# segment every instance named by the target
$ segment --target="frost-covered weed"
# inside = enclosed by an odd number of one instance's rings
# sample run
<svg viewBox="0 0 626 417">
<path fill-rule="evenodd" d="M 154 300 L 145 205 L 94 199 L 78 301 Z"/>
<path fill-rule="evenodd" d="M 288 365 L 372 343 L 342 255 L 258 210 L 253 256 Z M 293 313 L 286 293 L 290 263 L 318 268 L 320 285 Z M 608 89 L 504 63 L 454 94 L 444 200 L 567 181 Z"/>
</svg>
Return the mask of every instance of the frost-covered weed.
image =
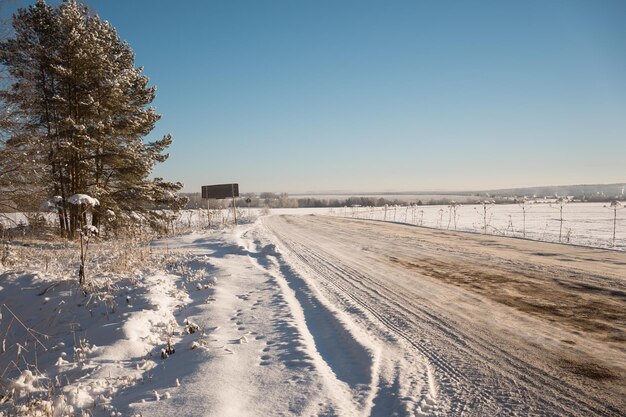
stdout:
<svg viewBox="0 0 626 417">
<path fill-rule="evenodd" d="M 91 321 L 109 322 L 118 311 L 133 311 L 142 308 L 132 303 L 139 300 L 141 293 L 134 293 L 137 284 L 152 272 L 162 271 L 172 264 L 176 255 L 165 250 L 151 247 L 148 239 L 119 239 L 113 240 L 96 240 L 90 246 L 91 256 L 87 259 L 91 278 L 84 294 L 76 276 L 78 263 L 78 243 L 54 239 L 6 243 L 7 262 L 2 264 L 3 291 L 8 291 L 8 285 L 25 296 L 23 303 L 34 305 L 22 308 L 26 317 L 12 316 L 8 311 L 9 307 L 0 304 L 0 391 L 0 414 L 6 410 L 10 415 L 47 416 L 76 415 L 70 407 L 58 408 L 66 402 L 59 400 L 65 387 L 74 384 L 81 368 L 86 372 L 93 367 L 89 358 L 96 347 L 90 342 L 82 324 Z M 38 369 L 45 357 L 46 362 L 60 371 L 51 379 Z M 173 353 L 174 323 L 163 337 L 167 340 L 166 351 L 168 355 Z M 65 329 L 70 339 L 59 343 L 60 329 Z M 38 333 L 35 328 L 45 333 L 49 328 L 56 334 Z M 73 398 L 68 401 L 74 405 L 79 400 Z M 109 403 L 102 399 L 103 408 Z M 13 284 L 8 284 L 14 279 L 20 279 Z M 111 381 L 112 386 L 121 382 Z"/>
<path fill-rule="evenodd" d="M 555 204 L 550 206 L 552 207 L 559 210 L 559 232 L 558 241 L 562 243 L 562 239 L 563 223 L 565 222 L 564 218 L 563 213 L 564 206 L 570 202 L 572 200 L 568 197 L 557 197 Z M 569 235 L 567 241 L 569 242 Z"/>
<path fill-rule="evenodd" d="M 168 256 L 163 250 L 152 248 L 148 240 L 127 239 L 104 240 L 100 239 L 90 244 L 90 256 L 86 263 L 95 282 L 90 283 L 90 287 L 99 287 L 118 277 L 132 277 L 148 271 L 159 269 L 166 265 Z M 33 240 L 25 244 L 10 242 L 5 243 L 3 251 L 5 261 L 2 265 L 7 265 L 13 270 L 34 270 L 43 275 L 67 279 L 75 279 L 77 270 L 80 264 L 79 243 L 61 240 L 53 241 L 37 241 Z"/>
</svg>

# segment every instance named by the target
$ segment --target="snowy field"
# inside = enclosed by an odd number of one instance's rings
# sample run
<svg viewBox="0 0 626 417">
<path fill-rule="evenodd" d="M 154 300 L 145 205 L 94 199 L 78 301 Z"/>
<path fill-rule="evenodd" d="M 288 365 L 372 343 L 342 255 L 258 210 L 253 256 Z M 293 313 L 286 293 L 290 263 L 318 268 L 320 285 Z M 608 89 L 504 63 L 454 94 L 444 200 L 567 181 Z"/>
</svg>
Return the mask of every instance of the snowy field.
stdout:
<svg viewBox="0 0 626 417">
<path fill-rule="evenodd" d="M 605 203 L 568 203 L 563 206 L 563 222 L 560 221 L 560 210 L 556 204 L 538 203 L 528 204 L 523 208 L 518 204 L 487 205 L 486 222 L 487 234 L 523 238 L 548 242 L 559 242 L 559 233 L 561 233 L 561 243 L 621 250 L 626 250 L 626 210 L 618 210 L 615 228 L 615 243 L 613 239 L 614 213 Z M 407 206 L 322 208 L 270 209 L 270 214 L 283 214 L 300 215 L 315 214 L 412 224 L 432 228 L 483 233 L 485 228 L 484 207 L 479 204 L 452 206 Z M 181 227 L 206 224 L 206 211 L 183 211 L 176 223 Z M 214 220 L 219 223 L 232 222 L 232 210 L 215 211 Z M 263 211 L 259 209 L 240 209 L 240 217 L 243 221 L 258 216 Z"/>
<path fill-rule="evenodd" d="M 561 233 L 561 243 L 621 250 L 626 250 L 626 209 L 617 211 L 617 217 L 615 225 L 615 243 L 613 239 L 614 213 L 605 203 L 568 203 L 563 206 L 563 222 L 560 221 L 560 211 L 558 205 L 545 203 L 536 203 L 523 206 L 517 204 L 497 205 L 488 205 L 486 215 L 487 234 L 522 238 L 550 242 L 559 242 L 559 233 Z M 274 214 L 307 215 L 315 214 L 403 223 L 433 228 L 483 233 L 485 228 L 484 207 L 480 204 L 452 206 L 407 206 L 323 208 L 273 209 L 268 212 Z M 182 229 L 197 226 L 207 225 L 206 210 L 189 210 L 181 212 L 176 222 L 177 227 Z M 217 225 L 233 222 L 232 210 L 216 210 L 212 216 Z M 257 209 L 239 209 L 239 218 L 244 222 L 261 214 L 263 210 Z"/>
<path fill-rule="evenodd" d="M 525 205 L 525 221 L 523 207 L 515 204 L 507 205 L 487 205 L 486 222 L 487 234 L 517 237 L 524 237 L 535 240 L 551 242 L 559 242 L 559 234 L 561 230 L 561 243 L 626 250 L 626 210 L 617 210 L 615 246 L 613 243 L 613 210 L 605 207 L 604 203 L 571 203 L 563 205 L 563 221 L 561 225 L 559 208 L 556 204 L 539 203 Z M 450 206 L 421 206 L 377 208 L 346 208 L 333 210 L 333 214 L 348 217 L 406 223 L 434 228 L 475 232 L 483 233 L 485 226 L 484 209 L 482 205 L 460 205 L 455 208 Z"/>
<path fill-rule="evenodd" d="M 568 203 L 563 206 L 563 222 L 560 221 L 560 211 L 558 205 L 546 203 L 536 203 L 523 206 L 515 204 L 487 205 L 486 220 L 483 206 L 479 204 L 459 205 L 455 207 L 442 205 L 430 206 L 349 207 L 335 208 L 258 209 L 238 208 L 238 222 L 248 223 L 263 214 L 324 215 L 403 223 L 433 228 L 483 233 L 486 225 L 487 234 L 522 238 L 548 242 L 558 242 L 562 243 L 619 250 L 626 250 L 626 209 L 617 210 L 617 218 L 615 224 L 615 241 L 613 241 L 614 211 L 606 207 L 608 203 Z M 191 230 L 195 228 L 208 226 L 207 210 L 184 210 L 172 215 L 171 225 L 175 231 Z M 211 210 L 212 226 L 228 226 L 234 222 L 233 209 Z M 29 215 L 22 213 L 8 213 L 0 216 L 0 223 L 6 227 L 29 224 Z M 56 224 L 55 215 L 44 214 L 50 225 Z"/>
<path fill-rule="evenodd" d="M 622 416 L 626 411 L 626 334 L 624 304 L 626 293 L 626 254 L 622 252 L 504 237 L 433 229 L 448 227 L 437 207 L 416 207 L 416 221 L 431 227 L 412 227 L 398 223 L 413 223 L 413 208 L 387 208 L 387 221 L 365 221 L 361 219 L 385 220 L 384 210 L 356 209 L 273 210 L 260 216 L 257 210 L 239 210 L 239 226 L 232 227 L 232 212 L 214 211 L 210 230 L 206 211 L 184 211 L 171 220 L 174 234 L 150 240 L 137 238 L 94 242 L 87 265 L 88 291 L 83 293 L 77 283 L 78 249 L 75 243 L 18 239 L 7 245 L 0 268 L 0 415 L 49 416 L 313 416 L 370 417 L 525 415 Z M 563 215 L 572 229 L 575 219 L 608 214 L 601 205 L 568 205 Z M 457 229 L 480 230 L 480 216 L 469 206 L 457 210 Z M 492 206 L 488 232 L 495 233 L 501 214 L 518 206 Z M 545 212 L 536 205 L 528 211 L 527 233 L 532 233 L 530 216 Z M 601 230 L 597 242 L 607 238 L 606 224 Z M 539 224 L 556 217 L 551 210 Z"/>
</svg>

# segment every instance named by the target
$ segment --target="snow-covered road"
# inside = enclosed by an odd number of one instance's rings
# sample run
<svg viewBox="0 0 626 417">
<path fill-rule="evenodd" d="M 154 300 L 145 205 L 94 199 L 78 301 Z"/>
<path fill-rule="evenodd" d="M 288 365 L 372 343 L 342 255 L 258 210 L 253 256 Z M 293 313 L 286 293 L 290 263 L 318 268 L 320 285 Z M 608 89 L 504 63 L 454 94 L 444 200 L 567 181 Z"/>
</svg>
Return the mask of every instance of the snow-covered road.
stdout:
<svg viewBox="0 0 626 417">
<path fill-rule="evenodd" d="M 176 352 L 153 369 L 149 389 L 162 394 L 157 402 L 154 395 L 146 396 L 146 389 L 129 390 L 114 401 L 115 408 L 122 409 L 130 402 L 133 415 L 154 416 L 290 416 L 294 415 L 337 416 L 369 416 L 374 395 L 373 383 L 377 370 L 377 351 L 365 334 L 342 319 L 342 314 L 324 301 L 315 290 L 283 261 L 261 224 L 257 223 L 232 230 L 191 233 L 160 241 L 153 246 L 180 254 L 178 273 L 196 280 L 199 284 L 196 291 L 188 294 L 192 301 L 183 309 L 175 313 L 178 322 L 196 325 L 198 330 L 176 346 Z M 165 400 L 162 396 L 166 389 L 171 398 Z M 180 380 L 180 386 L 173 386 L 176 379 Z"/>
<path fill-rule="evenodd" d="M 200 229 L 152 241 L 148 247 L 140 242 L 99 242 L 90 269 L 94 283 L 87 294 L 77 289 L 74 266 L 62 267 L 73 251 L 47 242 L 10 243 L 15 265 L 0 275 L 0 370 L 0 416 L 19 415 L 165 416 L 242 417 L 271 416 L 399 417 L 408 416 L 626 416 L 626 256 L 625 252 L 428 228 L 370 220 L 300 214 L 263 216 L 233 228 Z"/>
<path fill-rule="evenodd" d="M 134 415 L 153 416 L 344 416 L 348 417 L 560 415 L 577 416 L 621 416 L 626 409 L 626 253 L 440 230 L 372 221 L 318 216 L 275 215 L 229 230 L 192 233 L 155 242 L 154 247 L 179 255 L 172 272 L 188 282 L 189 302 L 174 314 L 179 325 L 196 327 L 198 331 L 179 337 L 174 354 L 151 369 L 148 383 L 122 393 L 112 401 L 117 410 L 130 406 Z M 152 390 L 168 397 L 156 402 Z"/>
<path fill-rule="evenodd" d="M 339 311 L 346 328 L 357 334 L 364 331 L 363 346 L 378 352 L 368 377 L 360 377 L 359 389 L 374 397 L 370 408 L 363 406 L 363 415 L 399 415 L 623 415 L 626 408 L 626 255 L 622 253 L 497 237 L 439 231 L 377 222 L 313 216 L 272 216 L 262 220 L 277 244 L 278 262 L 302 309 L 315 309 L 297 296 L 302 287 L 315 288 L 318 297 Z M 354 348 L 352 340 L 342 347 L 343 340 L 337 339 L 334 351 L 316 350 L 334 371 L 334 363 L 342 363 L 336 352 Z"/>
</svg>

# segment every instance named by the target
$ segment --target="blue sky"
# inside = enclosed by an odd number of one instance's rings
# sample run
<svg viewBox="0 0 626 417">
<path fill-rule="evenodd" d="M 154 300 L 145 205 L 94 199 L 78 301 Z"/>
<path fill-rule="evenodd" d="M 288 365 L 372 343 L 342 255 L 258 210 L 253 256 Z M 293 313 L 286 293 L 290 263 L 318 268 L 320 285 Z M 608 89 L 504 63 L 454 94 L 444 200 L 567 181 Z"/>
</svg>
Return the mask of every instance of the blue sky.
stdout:
<svg viewBox="0 0 626 417">
<path fill-rule="evenodd" d="M 93 0 L 86 2 L 114 26 L 137 54 L 136 63 L 158 88 L 155 106 L 163 116 L 150 138 L 170 132 L 174 139 L 169 160 L 155 171 L 157 175 L 184 182 L 188 191 L 198 191 L 201 184 L 239 182 L 241 191 L 274 191 L 301 192 L 334 190 L 365 191 L 464 190 L 522 186 L 626 181 L 626 0 L 479 1 L 217 1 Z"/>
</svg>

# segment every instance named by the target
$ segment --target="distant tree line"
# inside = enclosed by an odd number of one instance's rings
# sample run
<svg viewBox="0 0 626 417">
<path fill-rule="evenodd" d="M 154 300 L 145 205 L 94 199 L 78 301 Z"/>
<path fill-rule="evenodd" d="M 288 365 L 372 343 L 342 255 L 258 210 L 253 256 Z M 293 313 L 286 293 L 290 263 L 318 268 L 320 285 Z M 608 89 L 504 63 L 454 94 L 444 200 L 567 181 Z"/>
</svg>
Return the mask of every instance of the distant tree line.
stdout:
<svg viewBox="0 0 626 417">
<path fill-rule="evenodd" d="M 290 197 L 287 193 L 262 192 L 261 194 L 251 193 L 243 194 L 235 200 L 236 207 L 269 208 L 307 208 L 326 207 L 365 206 L 381 207 L 387 205 L 408 205 L 409 202 L 396 199 L 390 199 L 371 197 L 350 197 L 346 199 L 327 199 L 307 197 L 303 198 Z M 206 208 L 207 204 L 206 200 L 202 199 L 200 193 L 183 193 L 180 195 L 189 201 L 185 207 L 191 209 L 202 208 Z M 221 208 L 230 207 L 231 203 L 231 199 L 223 200 L 211 200 L 210 206 L 214 208 Z M 249 198 L 250 203 L 246 203 Z"/>
<path fill-rule="evenodd" d="M 236 207 L 269 208 L 327 208 L 350 207 L 382 207 L 386 205 L 390 206 L 429 205 L 448 205 L 456 203 L 454 199 L 447 197 L 422 199 L 392 199 L 375 196 L 356 196 L 345 198 L 290 197 L 287 193 L 263 192 L 259 194 L 253 193 L 243 194 L 235 200 Z M 533 197 L 501 196 L 476 193 L 471 196 L 467 196 L 468 200 L 462 204 L 475 204 L 487 198 L 495 204 L 517 204 L 525 199 L 533 199 Z M 186 208 L 191 209 L 206 208 L 207 204 L 206 200 L 202 199 L 200 193 L 182 193 L 181 196 L 188 200 Z M 609 202 L 615 200 L 615 197 L 597 196 L 572 196 L 571 201 L 598 202 Z M 232 203 L 231 198 L 222 200 L 211 200 L 210 204 L 211 208 L 222 208 L 231 207 Z M 534 197 L 538 202 L 545 197 Z M 544 198 L 556 198 L 556 196 L 547 196 Z M 249 198 L 251 203 L 246 203 Z"/>
<path fill-rule="evenodd" d="M 473 192 L 472 194 L 478 196 L 490 195 L 504 197 L 531 196 L 538 198 L 560 196 L 574 196 L 577 200 L 586 201 L 605 201 L 613 199 L 624 199 L 626 196 L 626 183 L 617 183 L 613 184 L 591 184 L 579 185 L 553 186 L 533 187 L 509 189 L 487 190 L 480 192 Z"/>
</svg>

